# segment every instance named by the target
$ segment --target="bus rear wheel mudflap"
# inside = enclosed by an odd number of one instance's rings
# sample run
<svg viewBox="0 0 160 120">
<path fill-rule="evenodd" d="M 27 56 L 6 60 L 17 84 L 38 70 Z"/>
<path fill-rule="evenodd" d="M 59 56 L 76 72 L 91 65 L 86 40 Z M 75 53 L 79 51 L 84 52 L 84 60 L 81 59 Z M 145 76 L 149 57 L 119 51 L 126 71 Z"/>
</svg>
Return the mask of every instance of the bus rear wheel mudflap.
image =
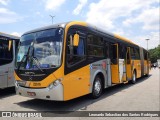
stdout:
<svg viewBox="0 0 160 120">
<path fill-rule="evenodd" d="M 94 98 L 95 99 L 100 97 L 102 94 L 103 88 L 102 81 L 101 77 L 97 75 L 95 78 L 94 82 L 93 83 L 93 87 L 91 95 L 93 99 Z"/>
<path fill-rule="evenodd" d="M 133 73 L 131 83 L 134 84 L 135 84 L 137 79 L 136 76 L 136 70 L 134 70 Z"/>
</svg>

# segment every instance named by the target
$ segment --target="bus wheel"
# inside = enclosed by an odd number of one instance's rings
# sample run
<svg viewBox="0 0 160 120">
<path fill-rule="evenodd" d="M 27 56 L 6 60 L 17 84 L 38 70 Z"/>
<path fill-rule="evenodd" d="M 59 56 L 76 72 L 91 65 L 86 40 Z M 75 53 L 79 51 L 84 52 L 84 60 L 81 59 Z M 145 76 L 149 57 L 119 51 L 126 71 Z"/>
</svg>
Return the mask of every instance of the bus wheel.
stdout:
<svg viewBox="0 0 160 120">
<path fill-rule="evenodd" d="M 98 76 L 96 76 L 96 77 L 93 84 L 92 94 L 92 98 L 96 99 L 97 98 L 101 96 L 102 92 L 102 81 L 100 77 Z"/>
<path fill-rule="evenodd" d="M 136 71 L 134 70 L 131 83 L 135 84 L 136 82 Z"/>
</svg>

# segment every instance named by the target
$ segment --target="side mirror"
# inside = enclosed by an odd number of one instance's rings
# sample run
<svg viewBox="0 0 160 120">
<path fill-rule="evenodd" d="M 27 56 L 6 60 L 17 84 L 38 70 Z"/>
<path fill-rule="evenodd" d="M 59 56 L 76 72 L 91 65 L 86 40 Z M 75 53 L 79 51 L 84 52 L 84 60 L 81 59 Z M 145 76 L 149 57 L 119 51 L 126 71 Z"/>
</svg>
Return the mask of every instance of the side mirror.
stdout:
<svg viewBox="0 0 160 120">
<path fill-rule="evenodd" d="M 76 32 L 76 34 L 74 34 L 73 42 L 73 46 L 78 46 L 79 44 L 79 36 Z"/>
</svg>

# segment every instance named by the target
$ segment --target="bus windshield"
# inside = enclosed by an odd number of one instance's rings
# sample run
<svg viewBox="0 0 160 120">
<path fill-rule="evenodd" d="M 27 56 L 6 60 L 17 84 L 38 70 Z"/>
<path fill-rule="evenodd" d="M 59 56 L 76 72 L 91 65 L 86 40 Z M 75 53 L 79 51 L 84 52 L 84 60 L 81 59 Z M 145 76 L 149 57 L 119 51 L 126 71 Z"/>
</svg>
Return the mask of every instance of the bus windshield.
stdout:
<svg viewBox="0 0 160 120">
<path fill-rule="evenodd" d="M 37 69 L 36 64 L 37 61 L 39 63 L 38 66 L 42 69 L 52 68 L 59 67 L 61 63 L 62 44 L 63 36 L 63 29 L 61 28 L 52 28 L 54 29 L 45 30 L 27 34 L 23 35 L 20 40 L 20 46 L 17 57 L 17 62 L 16 66 L 18 67 L 19 65 L 20 69 Z M 28 54 L 33 58 L 36 58 L 36 62 L 35 61 L 35 59 L 31 59 L 29 56 L 28 58 Z M 31 48 L 32 46 L 32 50 Z M 25 56 L 25 60 L 24 58 Z"/>
</svg>

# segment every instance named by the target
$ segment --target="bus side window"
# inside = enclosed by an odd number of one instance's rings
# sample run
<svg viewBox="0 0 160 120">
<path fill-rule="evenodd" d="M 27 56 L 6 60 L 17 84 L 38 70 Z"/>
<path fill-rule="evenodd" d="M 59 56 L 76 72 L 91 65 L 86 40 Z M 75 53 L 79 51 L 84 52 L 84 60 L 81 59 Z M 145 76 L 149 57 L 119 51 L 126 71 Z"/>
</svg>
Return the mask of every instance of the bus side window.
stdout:
<svg viewBox="0 0 160 120">
<path fill-rule="evenodd" d="M 104 57 L 104 42 L 103 38 L 96 35 L 93 35 L 93 33 L 91 34 L 89 33 L 87 37 L 87 46 L 88 50 L 87 48 L 87 53 L 89 57 L 89 58 L 96 57 Z"/>
<path fill-rule="evenodd" d="M 80 35 L 79 42 L 78 46 L 73 46 L 73 37 L 76 32 L 77 32 L 79 31 L 75 31 L 75 29 L 72 31 L 71 32 L 68 36 L 67 43 L 67 61 L 68 65 L 73 65 L 80 62 L 85 59 L 85 43 L 84 45 L 85 41 L 85 37 Z"/>
<path fill-rule="evenodd" d="M 144 51 L 144 60 L 147 60 L 147 53 L 148 52 Z"/>
<path fill-rule="evenodd" d="M 138 61 L 140 58 L 140 56 L 139 49 L 135 48 L 134 51 L 135 49 L 135 57 Z"/>
<path fill-rule="evenodd" d="M 122 59 L 126 59 L 127 48 L 124 46 L 122 48 Z"/>
<path fill-rule="evenodd" d="M 131 54 L 131 59 L 136 59 L 135 55 L 135 51 L 133 47 L 130 48 Z"/>
<path fill-rule="evenodd" d="M 130 64 L 130 52 L 128 47 L 127 49 L 127 57 L 126 55 L 127 59 L 127 64 Z"/>
<path fill-rule="evenodd" d="M 114 64 L 117 64 L 118 61 L 116 60 L 118 60 L 117 55 L 117 45 L 113 44 L 112 44 L 110 49 L 111 53 L 110 51 L 111 58 L 111 62 Z"/>
<path fill-rule="evenodd" d="M 123 55 L 122 50 L 122 46 L 119 42 L 118 47 L 119 58 L 122 59 L 122 53 Z"/>
<path fill-rule="evenodd" d="M 109 58 L 109 44 L 107 42 L 105 45 L 106 54 L 106 58 Z"/>
<path fill-rule="evenodd" d="M 119 54 L 119 59 L 125 59 L 126 58 L 126 54 L 127 50 L 125 46 L 123 44 L 119 44 L 118 48 Z"/>
<path fill-rule="evenodd" d="M 8 41 L 10 40 L 0 40 L 0 65 L 4 65 L 9 63 L 12 62 L 13 58 L 13 43 L 11 42 Z"/>
</svg>

